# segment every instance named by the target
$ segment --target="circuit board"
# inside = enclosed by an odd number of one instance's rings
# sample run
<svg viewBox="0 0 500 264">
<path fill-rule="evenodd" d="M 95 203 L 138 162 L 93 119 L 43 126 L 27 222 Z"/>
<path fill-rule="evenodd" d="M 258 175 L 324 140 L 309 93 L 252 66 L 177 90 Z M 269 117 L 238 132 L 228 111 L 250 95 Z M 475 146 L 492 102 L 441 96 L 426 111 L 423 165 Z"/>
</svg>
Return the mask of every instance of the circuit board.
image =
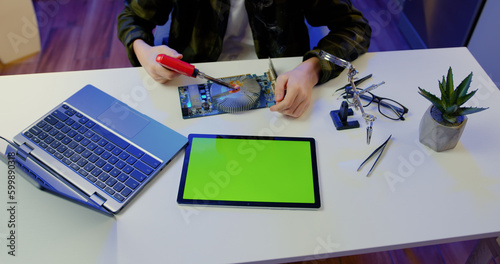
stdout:
<svg viewBox="0 0 500 264">
<path fill-rule="evenodd" d="M 241 87 L 241 91 L 233 94 L 228 94 L 228 89 L 217 84 L 210 82 L 178 87 L 182 116 L 185 119 L 215 115 L 226 113 L 240 112 L 252 109 L 263 108 L 269 107 L 275 104 L 274 95 L 274 77 L 272 73 L 268 72 L 263 75 L 250 74 L 221 78 L 224 81 Z"/>
</svg>

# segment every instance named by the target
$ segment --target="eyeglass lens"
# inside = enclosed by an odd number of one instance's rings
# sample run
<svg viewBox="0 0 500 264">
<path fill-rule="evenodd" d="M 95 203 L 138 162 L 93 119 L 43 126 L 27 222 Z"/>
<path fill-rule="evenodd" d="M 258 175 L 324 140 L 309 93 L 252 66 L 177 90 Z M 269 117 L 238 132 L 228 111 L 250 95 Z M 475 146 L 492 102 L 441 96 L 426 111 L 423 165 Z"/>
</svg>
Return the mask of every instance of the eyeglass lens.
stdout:
<svg viewBox="0 0 500 264">
<path fill-rule="evenodd" d="M 388 118 L 392 119 L 397 120 L 402 118 L 405 112 L 404 107 L 399 103 L 391 99 L 377 97 L 370 93 L 365 93 L 367 94 L 360 95 L 360 98 L 369 102 L 363 106 L 367 106 L 374 102 L 378 104 L 378 109 L 381 114 Z"/>
</svg>

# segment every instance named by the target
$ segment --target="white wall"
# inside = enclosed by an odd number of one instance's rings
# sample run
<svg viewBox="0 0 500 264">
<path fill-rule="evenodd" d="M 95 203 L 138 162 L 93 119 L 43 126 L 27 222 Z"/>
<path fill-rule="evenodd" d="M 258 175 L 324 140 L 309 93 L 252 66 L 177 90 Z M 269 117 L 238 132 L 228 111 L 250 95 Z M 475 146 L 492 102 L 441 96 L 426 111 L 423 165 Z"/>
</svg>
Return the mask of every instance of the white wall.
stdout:
<svg viewBox="0 0 500 264">
<path fill-rule="evenodd" d="M 470 51 L 486 72 L 495 83 L 497 87 L 500 87 L 500 21 L 499 17 L 500 11 L 500 1 L 496 0 L 488 0 L 485 5 L 469 42 L 468 47 Z"/>
</svg>

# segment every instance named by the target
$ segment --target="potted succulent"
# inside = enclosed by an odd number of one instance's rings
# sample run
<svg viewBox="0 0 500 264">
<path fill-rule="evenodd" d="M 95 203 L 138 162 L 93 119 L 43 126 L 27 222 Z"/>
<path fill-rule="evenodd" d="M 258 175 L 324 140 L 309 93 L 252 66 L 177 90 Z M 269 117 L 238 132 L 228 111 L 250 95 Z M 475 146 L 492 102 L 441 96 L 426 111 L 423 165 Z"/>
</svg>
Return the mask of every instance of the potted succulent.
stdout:
<svg viewBox="0 0 500 264">
<path fill-rule="evenodd" d="M 441 94 L 440 98 L 419 87 L 419 93 L 431 102 L 431 106 L 427 109 L 420 123 L 419 140 L 423 144 L 438 152 L 454 148 L 457 144 L 461 136 L 467 122 L 466 115 L 482 111 L 488 108 L 470 107 L 461 107 L 464 103 L 474 96 L 477 90 L 467 93 L 472 80 L 472 72 L 454 89 L 452 68 L 450 66 L 447 77 L 443 76 L 442 81 L 438 81 Z"/>
</svg>

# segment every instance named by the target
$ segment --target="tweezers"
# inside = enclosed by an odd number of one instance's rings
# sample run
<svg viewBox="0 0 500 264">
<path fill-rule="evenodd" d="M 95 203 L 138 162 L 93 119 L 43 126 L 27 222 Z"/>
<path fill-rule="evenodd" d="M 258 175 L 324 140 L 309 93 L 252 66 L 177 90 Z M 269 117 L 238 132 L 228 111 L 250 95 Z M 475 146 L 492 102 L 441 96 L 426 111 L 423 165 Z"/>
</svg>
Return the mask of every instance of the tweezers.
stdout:
<svg viewBox="0 0 500 264">
<path fill-rule="evenodd" d="M 359 171 L 364 164 L 370 159 L 378 152 L 380 151 L 380 152 L 371 168 L 367 174 L 366 176 L 368 177 L 370 175 L 378 161 L 384 150 L 386 146 L 390 139 L 391 139 L 392 135 L 390 135 L 388 139 L 381 145 L 372 152 L 368 158 L 367 157 L 358 168 L 357 171 Z"/>
<path fill-rule="evenodd" d="M 370 74 L 366 76 L 355 81 L 354 82 L 354 83 L 356 86 L 360 84 L 368 79 L 372 77 L 372 74 Z M 341 90 L 345 90 L 346 88 L 351 86 L 351 84 L 349 83 L 344 86 L 340 88 L 336 89 L 335 93 L 336 92 L 341 91 Z"/>
</svg>

